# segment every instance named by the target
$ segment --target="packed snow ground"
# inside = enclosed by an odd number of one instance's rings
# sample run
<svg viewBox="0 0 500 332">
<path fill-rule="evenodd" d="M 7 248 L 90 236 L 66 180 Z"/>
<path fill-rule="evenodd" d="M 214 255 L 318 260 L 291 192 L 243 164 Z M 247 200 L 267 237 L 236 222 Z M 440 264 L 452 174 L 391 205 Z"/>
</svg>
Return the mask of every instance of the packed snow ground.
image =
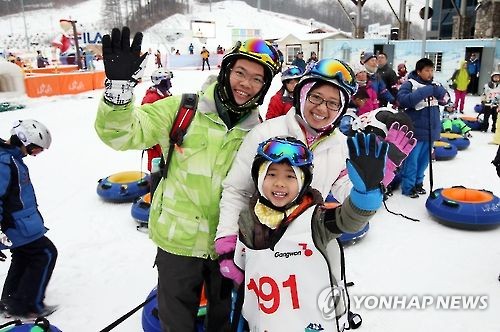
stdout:
<svg viewBox="0 0 500 332">
<path fill-rule="evenodd" d="M 131 203 L 113 204 L 102 201 L 96 194 L 97 180 L 120 171 L 146 169 L 140 151 L 117 152 L 104 145 L 97 136 L 93 127 L 97 106 L 102 90 L 71 96 L 62 96 L 33 99 L 27 97 L 10 100 L 26 104 L 26 109 L 0 113 L 0 137 L 7 139 L 11 123 L 16 119 L 35 118 L 46 124 L 52 132 L 53 143 L 50 149 L 38 156 L 25 158 L 29 167 L 41 211 L 50 230 L 47 234 L 58 247 L 59 257 L 47 294 L 46 303 L 62 306 L 49 319 L 63 331 L 98 331 L 143 301 L 156 283 L 157 273 L 153 266 L 155 247 L 144 232 L 138 231 L 130 213 Z M 499 331 L 500 285 L 497 279 L 500 269 L 499 229 L 487 231 L 464 231 L 446 227 L 431 219 L 425 208 L 425 197 L 410 199 L 397 193 L 387 201 L 388 208 L 422 220 L 416 223 L 393 215 L 381 209 L 373 219 L 370 230 L 364 239 L 346 249 L 347 278 L 356 284 L 348 290 L 354 298 L 353 307 L 365 297 L 362 307 L 352 309 L 363 317 L 362 331 L 376 332 L 397 331 L 415 332 L 420 331 Z M 460 152 L 454 160 L 433 162 L 435 188 L 462 185 L 466 187 L 491 190 L 500 195 L 499 180 L 491 163 L 497 147 L 489 144 L 492 133 L 474 132 L 470 148 Z M 430 296 L 435 297 L 453 295 L 487 296 L 487 308 L 483 310 L 445 310 L 430 304 L 425 310 L 373 309 L 375 296 Z M 174 71 L 173 93 L 197 91 L 206 77 L 216 71 L 192 71 Z M 137 313 L 115 329 L 118 331 L 135 332 L 141 330 L 141 315 Z M 480 98 L 467 96 L 467 113 L 473 113 L 473 107 Z M 137 103 L 150 83 L 145 81 L 136 88 Z M 4 280 L 10 260 L 0 264 L 0 283 Z M 277 77 L 270 90 L 273 94 L 278 89 L 281 81 Z M 429 189 L 427 177 L 424 188 Z M 265 106 L 271 95 L 267 95 Z"/>
</svg>

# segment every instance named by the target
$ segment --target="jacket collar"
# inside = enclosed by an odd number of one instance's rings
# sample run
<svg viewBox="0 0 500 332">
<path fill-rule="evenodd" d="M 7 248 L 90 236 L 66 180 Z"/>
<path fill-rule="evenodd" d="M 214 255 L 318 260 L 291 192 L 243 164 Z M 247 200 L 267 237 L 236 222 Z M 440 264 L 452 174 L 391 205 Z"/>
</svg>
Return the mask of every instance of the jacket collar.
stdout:
<svg viewBox="0 0 500 332">
<path fill-rule="evenodd" d="M 198 111 L 203 114 L 207 115 L 211 120 L 219 124 L 225 125 L 224 123 L 220 118 L 217 111 L 215 99 L 214 95 L 217 82 L 214 82 L 208 86 L 200 99 L 198 107 Z M 260 123 L 259 118 L 259 112 L 258 108 L 254 108 L 239 122 L 234 127 L 246 131 L 250 130 Z"/>
<path fill-rule="evenodd" d="M 6 150 L 9 153 L 16 158 L 19 159 L 23 158 L 24 156 L 20 148 L 6 143 L 6 141 L 2 139 L 0 139 L 0 149 Z"/>
</svg>

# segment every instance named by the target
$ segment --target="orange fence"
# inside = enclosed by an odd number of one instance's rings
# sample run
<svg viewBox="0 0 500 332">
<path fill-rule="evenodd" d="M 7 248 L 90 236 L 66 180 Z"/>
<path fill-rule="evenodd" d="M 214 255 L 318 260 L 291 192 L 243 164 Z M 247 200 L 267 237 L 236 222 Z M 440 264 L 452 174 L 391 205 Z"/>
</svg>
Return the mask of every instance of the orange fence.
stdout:
<svg viewBox="0 0 500 332">
<path fill-rule="evenodd" d="M 78 71 L 78 66 L 76 65 L 60 65 L 56 67 L 55 66 L 51 66 L 42 68 L 33 68 L 27 71 L 30 73 L 40 73 L 53 74 L 60 73 L 73 72 Z"/>
<path fill-rule="evenodd" d="M 70 94 L 76 94 L 81 92 L 104 88 L 104 83 L 105 75 L 104 71 L 94 71 L 92 72 L 78 72 L 55 74 L 26 74 L 25 81 L 26 92 L 29 97 L 36 97 Z"/>
</svg>

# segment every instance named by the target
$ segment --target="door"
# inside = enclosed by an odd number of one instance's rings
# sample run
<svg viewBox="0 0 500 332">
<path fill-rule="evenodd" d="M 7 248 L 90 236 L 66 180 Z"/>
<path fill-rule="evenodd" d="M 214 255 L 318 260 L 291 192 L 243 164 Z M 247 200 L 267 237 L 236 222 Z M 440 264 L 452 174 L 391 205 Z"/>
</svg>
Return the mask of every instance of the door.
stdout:
<svg viewBox="0 0 500 332">
<path fill-rule="evenodd" d="M 495 47 L 483 47 L 479 58 L 481 62 L 480 73 L 479 78 L 478 89 L 478 93 L 481 94 L 484 89 L 484 85 L 488 83 L 491 78 L 490 76 L 495 67 L 494 65 L 495 55 Z"/>
</svg>

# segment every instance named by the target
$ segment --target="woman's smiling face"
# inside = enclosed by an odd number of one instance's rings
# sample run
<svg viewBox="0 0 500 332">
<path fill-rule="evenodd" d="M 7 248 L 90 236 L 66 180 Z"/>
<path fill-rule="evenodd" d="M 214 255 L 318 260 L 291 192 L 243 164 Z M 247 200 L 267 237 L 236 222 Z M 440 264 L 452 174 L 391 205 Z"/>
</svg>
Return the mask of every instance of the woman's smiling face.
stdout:
<svg viewBox="0 0 500 332">
<path fill-rule="evenodd" d="M 320 129 L 332 124 L 336 120 L 340 113 L 341 109 L 341 101 L 340 92 L 338 88 L 331 84 L 323 84 L 318 87 L 314 87 L 308 92 L 308 96 L 305 101 L 303 114 L 306 121 L 313 129 Z M 327 107 L 327 103 L 330 105 L 338 105 L 335 110 L 331 107 Z M 317 102 L 323 100 L 318 106 Z"/>
</svg>

